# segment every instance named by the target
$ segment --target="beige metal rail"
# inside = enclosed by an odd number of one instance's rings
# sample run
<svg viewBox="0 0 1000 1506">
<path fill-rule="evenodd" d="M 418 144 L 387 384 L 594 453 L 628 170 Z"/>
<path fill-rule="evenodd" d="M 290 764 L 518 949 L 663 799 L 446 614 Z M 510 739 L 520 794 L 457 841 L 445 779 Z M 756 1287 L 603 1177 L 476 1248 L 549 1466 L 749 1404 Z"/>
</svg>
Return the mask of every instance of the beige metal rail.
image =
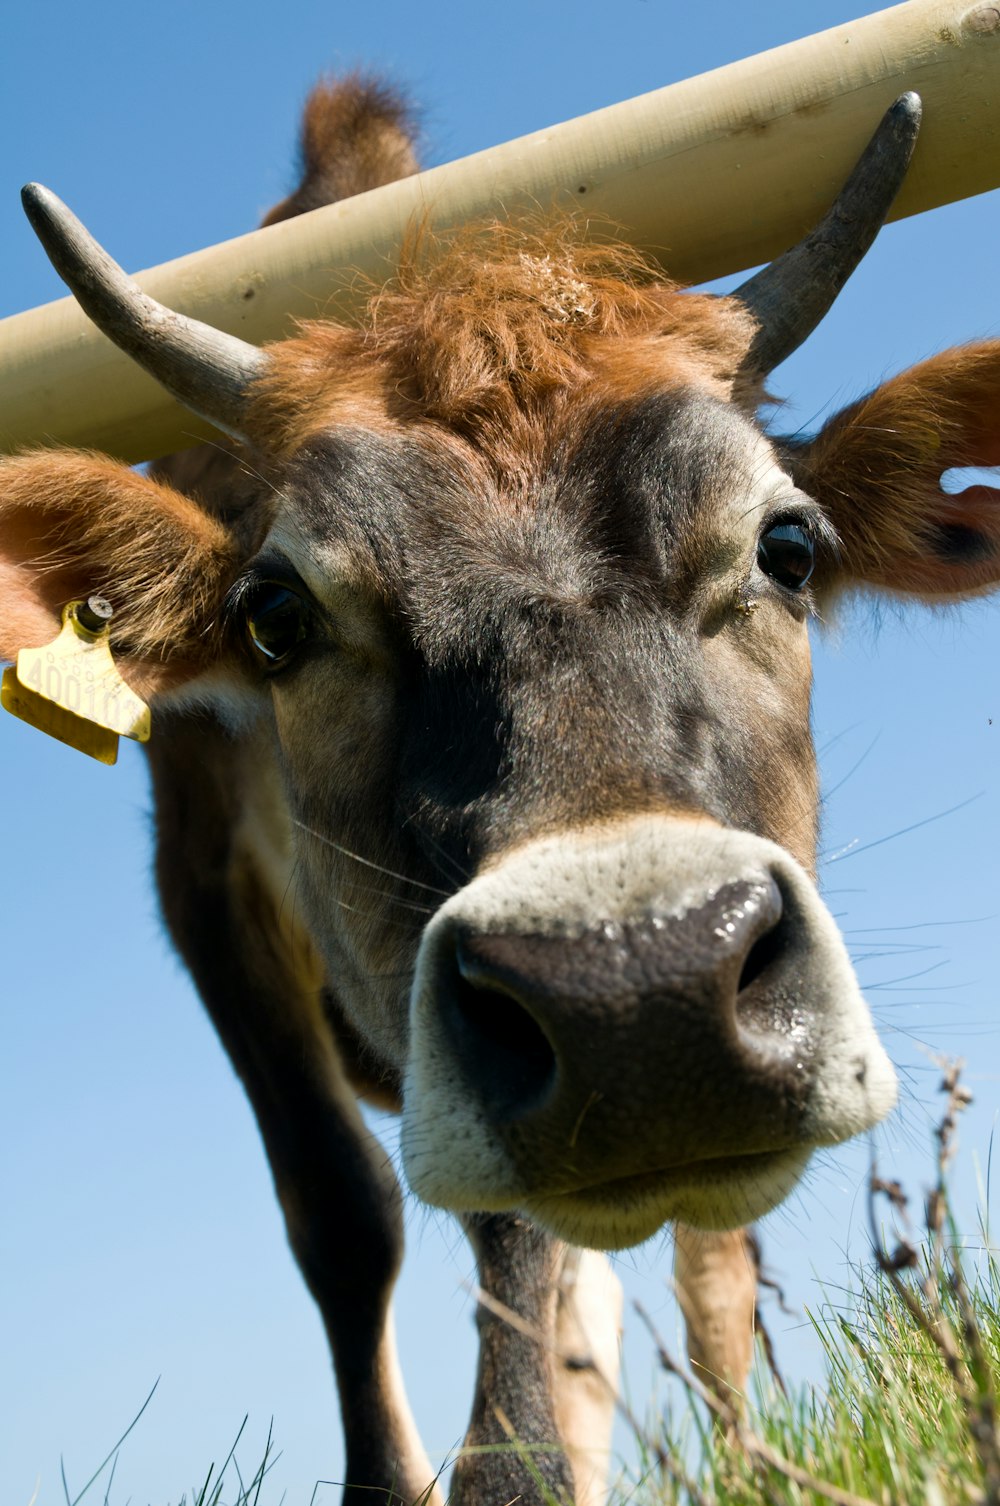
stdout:
<svg viewBox="0 0 1000 1506">
<path fill-rule="evenodd" d="M 538 205 L 569 202 L 621 223 L 631 240 L 657 254 L 673 277 L 697 282 L 764 261 L 798 238 L 828 206 L 886 106 L 905 88 L 920 91 L 925 103 L 924 130 L 894 216 L 910 215 L 1000 185 L 1000 6 L 941 0 L 913 1 L 494 148 L 282 224 L 194 253 L 137 277 L 157 299 L 258 343 L 281 337 L 295 318 L 326 313 L 350 319 L 358 306 L 359 278 L 385 280 L 406 225 L 423 214 L 438 228 Z M 92 445 L 134 461 L 185 446 L 205 430 L 91 326 L 69 298 L 0 322 L 0 449 L 51 442 Z"/>
</svg>

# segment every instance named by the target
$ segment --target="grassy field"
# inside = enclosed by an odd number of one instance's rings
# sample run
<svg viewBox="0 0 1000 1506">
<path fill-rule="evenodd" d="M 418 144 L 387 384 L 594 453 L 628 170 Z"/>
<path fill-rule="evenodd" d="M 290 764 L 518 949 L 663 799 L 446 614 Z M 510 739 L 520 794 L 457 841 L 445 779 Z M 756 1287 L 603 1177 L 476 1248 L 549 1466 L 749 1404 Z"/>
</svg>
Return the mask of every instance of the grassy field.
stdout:
<svg viewBox="0 0 1000 1506">
<path fill-rule="evenodd" d="M 1000 1272 L 992 1261 L 962 1285 L 956 1283 L 949 1250 L 931 1285 L 921 1252 L 917 1265 L 895 1276 L 880 1272 L 855 1296 L 853 1316 L 820 1327 L 827 1372 L 821 1384 L 798 1387 L 786 1395 L 774 1384 L 763 1397 L 754 1397 L 744 1419 L 707 1423 L 707 1407 L 694 1403 L 667 1416 L 658 1432 L 641 1435 L 646 1476 L 641 1485 L 621 1490 L 618 1502 L 644 1506 L 711 1503 L 753 1506 L 762 1501 L 794 1506 L 806 1503 L 953 1506 L 968 1502 L 1000 1504 L 1000 1450 L 995 1401 L 996 1380 L 1000 1374 Z"/>
<path fill-rule="evenodd" d="M 945 1107 L 937 1133 L 937 1180 L 917 1228 L 912 1228 L 902 1188 L 873 1176 L 870 1196 L 875 1265 L 858 1283 L 845 1315 L 816 1324 L 826 1358 L 823 1381 L 786 1392 L 777 1377 L 738 1414 L 714 1401 L 660 1345 L 661 1364 L 684 1381 L 686 1404 L 665 1417 L 655 1431 L 638 1428 L 645 1468 L 641 1484 L 620 1490 L 618 1506 L 759 1506 L 802 1506 L 828 1502 L 848 1506 L 961 1506 L 966 1502 L 1000 1506 L 1000 1434 L 996 1402 L 1000 1368 L 1000 1262 L 987 1250 L 972 1264 L 950 1219 L 946 1176 L 955 1141 L 956 1119 L 967 1099 L 955 1067 L 944 1068 Z"/>
<path fill-rule="evenodd" d="M 740 1412 L 718 1401 L 657 1341 L 661 1364 L 682 1383 L 682 1400 L 650 1427 L 628 1416 L 639 1445 L 640 1468 L 612 1491 L 611 1506 L 803 1506 L 831 1502 L 844 1506 L 1000 1506 L 1000 1431 L 996 1391 L 1000 1378 L 1000 1263 L 983 1240 L 973 1261 L 950 1219 L 946 1177 L 954 1146 L 956 1119 L 967 1100 L 956 1068 L 945 1066 L 942 1085 L 945 1105 L 937 1134 L 937 1178 L 917 1226 L 912 1227 L 902 1188 L 873 1176 L 870 1197 L 875 1263 L 859 1277 L 839 1316 L 816 1323 L 826 1360 L 822 1381 L 787 1391 L 776 1373 Z M 237 1440 L 223 1464 L 177 1501 L 176 1506 L 275 1506 L 267 1477 L 276 1455 L 271 1447 L 249 1477 L 237 1467 Z M 66 1493 L 66 1506 L 115 1506 L 114 1465 L 126 1433 L 82 1492 Z"/>
</svg>

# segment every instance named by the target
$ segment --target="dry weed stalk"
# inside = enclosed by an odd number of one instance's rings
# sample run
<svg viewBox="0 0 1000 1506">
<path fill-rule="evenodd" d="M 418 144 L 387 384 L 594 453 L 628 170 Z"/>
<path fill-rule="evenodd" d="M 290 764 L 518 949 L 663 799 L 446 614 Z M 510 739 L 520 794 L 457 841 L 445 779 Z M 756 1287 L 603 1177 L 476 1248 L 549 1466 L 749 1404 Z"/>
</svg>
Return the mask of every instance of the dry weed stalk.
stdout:
<svg viewBox="0 0 1000 1506">
<path fill-rule="evenodd" d="M 910 1235 L 906 1196 L 898 1182 L 880 1179 L 873 1160 L 870 1182 L 869 1211 L 873 1244 L 878 1264 L 919 1331 L 927 1337 L 940 1354 L 952 1380 L 978 1454 L 984 1477 L 983 1506 L 1000 1506 L 1000 1436 L 995 1385 L 962 1264 L 959 1245 L 951 1223 L 947 1189 L 947 1170 L 956 1150 L 958 1116 L 972 1101 L 971 1094 L 960 1081 L 963 1062 L 940 1060 L 943 1076 L 941 1091 L 947 1094 L 945 1111 L 937 1130 L 937 1179 L 926 1200 L 925 1219 L 928 1241 L 922 1276 L 916 1278 L 916 1288 L 904 1279 L 902 1272 L 920 1270 L 920 1255 L 911 1237 L 899 1238 L 892 1253 L 886 1249 L 876 1218 L 876 1196 L 887 1197 L 894 1214 Z M 967 1359 L 940 1297 L 944 1285 L 950 1290 L 959 1316 Z"/>
</svg>

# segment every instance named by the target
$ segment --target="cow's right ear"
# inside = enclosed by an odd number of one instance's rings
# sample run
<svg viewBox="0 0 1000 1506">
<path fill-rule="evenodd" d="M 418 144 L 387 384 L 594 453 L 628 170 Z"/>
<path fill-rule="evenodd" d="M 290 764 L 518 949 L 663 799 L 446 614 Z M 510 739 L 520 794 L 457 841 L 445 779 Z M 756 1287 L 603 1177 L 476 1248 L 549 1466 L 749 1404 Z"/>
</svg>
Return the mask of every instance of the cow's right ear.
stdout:
<svg viewBox="0 0 1000 1506">
<path fill-rule="evenodd" d="M 205 670 L 219 650 L 220 612 L 225 593 L 239 568 L 235 541 L 225 527 L 180 493 L 100 455 L 73 451 L 36 451 L 0 461 L 0 659 L 14 659 L 19 649 L 44 646 L 58 634 L 62 608 L 68 602 L 97 594 L 113 605 L 112 646 L 119 668 L 130 687 L 145 698 L 179 688 Z"/>
<path fill-rule="evenodd" d="M 950 349 L 901 373 L 831 419 L 814 439 L 790 448 L 789 461 L 799 483 L 823 505 L 838 531 L 842 547 L 839 566 L 825 584 L 833 588 L 862 585 L 931 602 L 957 601 L 1000 587 L 1000 489 L 977 483 L 957 492 L 943 490 L 942 479 L 946 472 L 1000 467 L 1000 340 Z"/>
</svg>

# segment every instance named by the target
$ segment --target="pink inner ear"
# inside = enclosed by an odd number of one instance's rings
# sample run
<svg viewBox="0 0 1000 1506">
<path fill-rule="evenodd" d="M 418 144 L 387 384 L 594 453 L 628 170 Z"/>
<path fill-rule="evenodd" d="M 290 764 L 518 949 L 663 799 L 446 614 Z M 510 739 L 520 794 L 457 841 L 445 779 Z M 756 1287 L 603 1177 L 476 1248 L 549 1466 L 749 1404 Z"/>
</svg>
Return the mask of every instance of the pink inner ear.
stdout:
<svg viewBox="0 0 1000 1506">
<path fill-rule="evenodd" d="M 31 509 L 16 504 L 4 507 L 0 521 L 0 658 L 13 661 L 20 648 L 36 648 L 51 642 L 60 631 L 62 607 L 69 601 L 95 587 L 96 583 L 82 580 L 80 570 L 74 571 L 50 519 L 34 514 Z"/>
<path fill-rule="evenodd" d="M 15 564 L 0 559 L 0 658 L 13 662 L 19 649 L 40 647 L 54 640 L 60 628 L 60 612 L 54 596 L 38 589 L 39 576 Z"/>
</svg>

